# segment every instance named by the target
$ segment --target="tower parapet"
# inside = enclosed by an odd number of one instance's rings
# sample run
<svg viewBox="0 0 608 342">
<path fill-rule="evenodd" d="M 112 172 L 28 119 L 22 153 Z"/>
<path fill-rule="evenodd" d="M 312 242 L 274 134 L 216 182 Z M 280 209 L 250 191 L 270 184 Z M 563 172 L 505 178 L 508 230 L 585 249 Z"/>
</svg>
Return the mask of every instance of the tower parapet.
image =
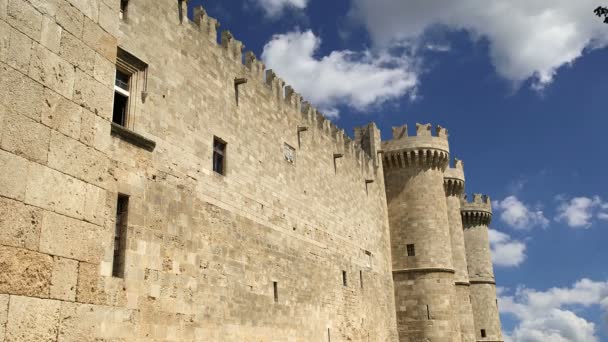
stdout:
<svg viewBox="0 0 608 342">
<path fill-rule="evenodd" d="M 497 304 L 496 289 L 489 240 L 488 231 L 492 216 L 491 200 L 488 195 L 474 194 L 472 201 L 468 201 L 466 197 L 462 197 L 462 206 L 461 210 L 464 229 L 465 244 L 470 285 L 471 301 L 475 324 L 475 330 L 477 341 L 503 341 Z"/>
<path fill-rule="evenodd" d="M 436 135 L 433 137 L 431 124 L 422 124 L 416 123 L 416 136 L 408 136 L 407 130 L 407 126 L 393 127 L 393 139 L 388 141 L 383 142 L 382 148 L 384 152 L 384 157 L 383 159 L 385 168 L 403 168 L 415 166 L 436 168 L 442 171 L 447 167 L 449 159 L 449 154 L 448 133 L 446 129 L 440 126 L 436 126 Z"/>
</svg>

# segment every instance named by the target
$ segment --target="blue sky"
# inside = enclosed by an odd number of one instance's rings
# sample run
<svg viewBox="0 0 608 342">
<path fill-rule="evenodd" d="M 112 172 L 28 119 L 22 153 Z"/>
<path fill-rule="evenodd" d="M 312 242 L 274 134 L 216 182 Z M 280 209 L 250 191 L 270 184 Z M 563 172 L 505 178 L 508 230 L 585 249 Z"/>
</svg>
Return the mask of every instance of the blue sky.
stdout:
<svg viewBox="0 0 608 342">
<path fill-rule="evenodd" d="M 278 0 L 208 1 L 190 0 L 190 6 L 203 4 L 211 16 L 219 19 L 222 29 L 228 29 L 281 77 L 348 132 L 354 127 L 374 120 L 388 140 L 392 126 L 408 124 L 412 133 L 416 122 L 439 124 L 449 129 L 452 156 L 465 160 L 467 191 L 487 193 L 494 199 L 493 242 L 496 278 L 500 286 L 500 302 L 503 328 L 513 341 L 608 341 L 608 247 L 608 204 L 606 135 L 608 119 L 604 103 L 608 89 L 608 83 L 604 69 L 608 60 L 608 28 L 592 12 L 598 3 L 586 0 L 498 0 L 489 6 L 478 0 L 464 0 L 455 5 L 446 0 L 419 1 L 409 0 Z"/>
</svg>

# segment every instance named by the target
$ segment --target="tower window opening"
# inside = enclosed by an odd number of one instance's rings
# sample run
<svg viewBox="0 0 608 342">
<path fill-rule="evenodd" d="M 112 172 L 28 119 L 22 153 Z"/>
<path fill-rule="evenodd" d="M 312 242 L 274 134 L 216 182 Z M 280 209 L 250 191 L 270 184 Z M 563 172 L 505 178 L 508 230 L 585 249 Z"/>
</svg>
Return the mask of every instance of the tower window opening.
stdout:
<svg viewBox="0 0 608 342">
<path fill-rule="evenodd" d="M 415 245 L 413 244 L 407 244 L 406 248 L 407 252 L 407 256 L 415 256 Z"/>
<path fill-rule="evenodd" d="M 114 97 L 113 118 L 113 122 L 121 126 L 126 126 L 127 122 L 127 117 L 129 100 L 130 96 L 130 84 L 131 74 L 125 72 L 117 68 L 114 89 Z"/>
<path fill-rule="evenodd" d="M 487 337 L 486 332 L 486 330 L 485 329 L 481 329 L 481 337 L 483 338 Z"/>
<path fill-rule="evenodd" d="M 347 284 L 347 275 L 346 271 L 342 271 L 342 274 L 343 286 L 345 286 L 346 288 Z"/>
<path fill-rule="evenodd" d="M 427 317 L 428 320 L 432 319 L 431 318 L 429 305 L 426 305 Z"/>
<path fill-rule="evenodd" d="M 225 175 L 225 166 L 226 148 L 226 144 L 227 143 L 216 137 L 214 137 L 213 146 L 213 171 L 221 175 Z"/>
<path fill-rule="evenodd" d="M 126 232 L 128 216 L 128 209 L 129 197 L 124 195 L 119 195 L 117 200 L 116 209 L 116 219 L 115 226 L 114 247 L 113 256 L 112 277 L 123 278 L 124 276 L 125 250 L 126 250 Z"/>
<path fill-rule="evenodd" d="M 360 287 L 362 290 L 364 286 L 363 285 L 363 274 L 361 269 L 359 273 L 360 277 Z"/>
<path fill-rule="evenodd" d="M 278 283 L 275 281 L 273 281 L 273 286 L 274 302 L 277 303 L 278 303 L 279 299 L 278 294 Z"/>
<path fill-rule="evenodd" d="M 128 3 L 130 1 L 126 0 L 121 0 L 120 3 L 120 7 L 119 18 L 122 20 L 126 20 L 127 17 Z"/>
</svg>

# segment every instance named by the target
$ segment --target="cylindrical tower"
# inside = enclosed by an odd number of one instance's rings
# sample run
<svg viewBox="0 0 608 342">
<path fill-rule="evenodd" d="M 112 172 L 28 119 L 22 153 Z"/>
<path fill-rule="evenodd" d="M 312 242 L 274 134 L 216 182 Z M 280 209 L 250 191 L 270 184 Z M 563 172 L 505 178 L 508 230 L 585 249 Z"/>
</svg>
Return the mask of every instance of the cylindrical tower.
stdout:
<svg viewBox="0 0 608 342">
<path fill-rule="evenodd" d="M 470 291 L 475 327 L 476 341 L 503 341 L 496 294 L 496 288 L 489 243 L 488 228 L 492 217 L 491 202 L 489 197 L 474 193 L 473 202 L 462 201 L 461 212 L 464 229 L 464 236 L 470 286 Z"/>
<path fill-rule="evenodd" d="M 452 258 L 455 271 L 454 282 L 455 280 L 455 298 L 456 312 L 459 320 L 461 337 L 463 342 L 469 342 L 476 341 L 474 321 L 470 297 L 469 280 L 463 231 L 463 226 L 461 216 L 461 198 L 464 191 L 465 179 L 463 162 L 457 159 L 455 161 L 454 168 L 447 168 L 444 175 L 444 185 L 447 204 L 447 209 L 451 240 Z"/>
<path fill-rule="evenodd" d="M 407 126 L 393 128 L 393 139 L 382 143 L 385 182 L 391 238 L 391 247 L 397 321 L 400 341 L 460 341 L 459 324 L 455 314 L 454 302 L 454 271 L 452 260 L 450 232 L 447 215 L 446 198 L 444 191 L 444 172 L 448 164 L 449 154 L 447 131 L 437 126 L 436 136 L 431 135 L 431 124 L 423 125 L 417 124 L 417 136 L 407 137 Z"/>
</svg>

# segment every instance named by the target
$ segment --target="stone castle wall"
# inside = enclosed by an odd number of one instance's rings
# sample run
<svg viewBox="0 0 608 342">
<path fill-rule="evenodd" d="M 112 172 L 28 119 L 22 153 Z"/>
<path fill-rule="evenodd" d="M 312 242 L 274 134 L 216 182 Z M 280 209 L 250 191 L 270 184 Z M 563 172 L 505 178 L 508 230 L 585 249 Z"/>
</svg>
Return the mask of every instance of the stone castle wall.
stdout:
<svg viewBox="0 0 608 342">
<path fill-rule="evenodd" d="M 130 0 L 125 22 L 119 21 L 119 0 L 0 0 L 0 212 L 0 341 L 196 341 L 397 341 L 388 227 L 382 168 L 370 146 L 379 146 L 379 132 L 372 127 L 362 136 L 377 141 L 357 142 L 368 147 L 367 154 L 310 106 L 302 113 L 295 92 L 286 101 L 281 94 L 281 80 L 269 74 L 265 82 L 260 63 L 248 55 L 249 68 L 240 63 L 239 42 L 225 33 L 222 46 L 216 43 L 214 21 L 199 11 L 194 23 L 179 15 L 177 0 Z M 117 46 L 148 64 L 146 82 L 138 80 L 141 93 L 132 94 L 128 129 L 155 143 L 152 153 L 125 140 L 111 124 Z M 117 194 L 129 195 L 124 278 L 112 277 L 113 244 Z M 226 176 L 212 172 L 212 144 L 214 135 L 227 142 Z M 296 149 L 295 165 L 284 160 L 284 143 Z M 247 78 L 247 83 L 240 86 L 237 107 L 234 78 Z M 273 282 L 277 283 L 278 297 L 275 303 Z M 309 129 L 298 134 L 298 126 Z"/>
</svg>

